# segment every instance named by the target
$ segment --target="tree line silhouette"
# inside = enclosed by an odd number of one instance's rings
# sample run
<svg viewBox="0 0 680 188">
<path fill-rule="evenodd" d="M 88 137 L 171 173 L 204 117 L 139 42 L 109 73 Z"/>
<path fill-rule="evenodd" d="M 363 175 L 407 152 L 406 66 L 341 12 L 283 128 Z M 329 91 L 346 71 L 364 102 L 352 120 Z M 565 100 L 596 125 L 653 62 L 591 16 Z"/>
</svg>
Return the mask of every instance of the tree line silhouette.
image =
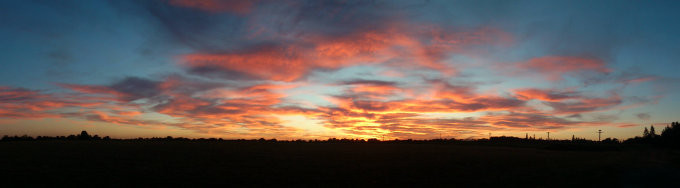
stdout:
<svg viewBox="0 0 680 188">
<path fill-rule="evenodd" d="M 680 122 L 672 122 L 671 125 L 667 126 L 662 130 L 661 134 L 657 134 L 654 126 L 650 126 L 648 130 L 645 126 L 642 137 L 638 136 L 626 140 L 622 143 L 639 144 L 649 144 L 663 146 L 667 146 L 676 148 L 680 148 Z"/>
<path fill-rule="evenodd" d="M 680 122 L 673 122 L 662 130 L 661 134 L 657 134 L 654 126 L 644 128 L 642 136 L 638 136 L 621 141 L 616 138 L 606 138 L 600 141 L 590 140 L 574 136 L 570 139 L 559 140 L 554 138 L 550 140 L 526 136 L 525 138 L 514 137 L 510 136 L 502 136 L 471 140 L 461 140 L 453 138 L 444 138 L 424 140 L 416 140 L 410 139 L 402 140 L 398 139 L 390 140 L 379 140 L 375 138 L 367 139 L 363 139 L 331 138 L 324 140 L 317 139 L 309 140 L 298 139 L 294 140 L 261 139 L 233 139 L 231 140 L 219 138 L 194 138 L 174 137 L 170 136 L 164 137 L 139 138 L 127 139 L 115 139 L 108 136 L 101 137 L 97 135 L 91 135 L 83 130 L 80 134 L 65 136 L 42 136 L 32 137 L 27 135 L 19 136 L 12 136 L 4 135 L 0 141 L 42 141 L 57 140 L 110 141 L 218 141 L 241 142 L 251 142 L 270 143 L 277 142 L 300 143 L 486 143 L 515 144 L 519 143 L 526 144 L 544 144 L 548 143 L 557 144 L 606 144 L 610 145 L 625 144 L 630 145 L 634 144 L 639 145 L 650 145 L 680 148 Z"/>
</svg>

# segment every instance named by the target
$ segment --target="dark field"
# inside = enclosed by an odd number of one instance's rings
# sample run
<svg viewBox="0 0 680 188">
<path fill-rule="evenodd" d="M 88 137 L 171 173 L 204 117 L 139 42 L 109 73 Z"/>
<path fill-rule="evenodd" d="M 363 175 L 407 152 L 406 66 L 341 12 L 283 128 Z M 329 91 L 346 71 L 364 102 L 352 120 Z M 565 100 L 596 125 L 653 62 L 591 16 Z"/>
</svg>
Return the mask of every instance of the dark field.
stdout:
<svg viewBox="0 0 680 188">
<path fill-rule="evenodd" d="M 481 186 L 564 187 L 568 186 L 647 187 L 657 185 L 678 185 L 680 174 L 680 153 L 676 150 L 629 146 L 597 151 L 550 149 L 543 147 L 511 147 L 469 144 L 359 143 L 272 143 L 246 142 L 135 141 L 14 141 L 0 143 L 1 185 L 20 186 L 64 186 L 68 185 L 85 186 L 139 186 L 148 187 L 181 186 L 185 187 L 221 185 L 278 187 L 282 186 L 343 187 L 372 186 L 457 186 L 462 187 Z"/>
</svg>

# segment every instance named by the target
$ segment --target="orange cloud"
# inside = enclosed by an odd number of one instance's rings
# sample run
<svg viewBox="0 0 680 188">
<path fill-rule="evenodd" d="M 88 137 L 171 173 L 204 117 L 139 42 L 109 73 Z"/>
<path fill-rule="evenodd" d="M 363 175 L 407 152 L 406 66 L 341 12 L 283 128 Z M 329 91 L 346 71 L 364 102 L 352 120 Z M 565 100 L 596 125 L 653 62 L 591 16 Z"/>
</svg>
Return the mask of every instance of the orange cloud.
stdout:
<svg viewBox="0 0 680 188">
<path fill-rule="evenodd" d="M 61 117 L 58 113 L 48 112 L 51 110 L 55 110 L 67 107 L 89 107 L 101 104 L 100 102 L 84 100 L 77 100 L 69 96 L 58 96 L 51 94 L 46 94 L 36 91 L 17 88 L 4 87 L 0 87 L 0 113 L 0 117 L 19 118 L 32 118 L 55 117 Z"/>
<path fill-rule="evenodd" d="M 388 95 L 400 90 L 400 88 L 394 86 L 378 85 L 361 85 L 351 88 L 352 92 L 359 93 L 368 93 L 378 95 Z"/>
<path fill-rule="evenodd" d="M 292 46 L 290 47 L 263 47 L 250 52 L 223 54 L 194 54 L 183 56 L 182 59 L 186 66 L 193 67 L 215 67 L 227 70 L 231 70 L 246 73 L 261 78 L 282 81 L 291 81 L 299 78 L 305 75 L 309 68 L 308 62 L 302 57 L 303 53 L 296 47 Z"/>
<path fill-rule="evenodd" d="M 407 66 L 437 70 L 448 75 L 455 73 L 455 69 L 443 62 L 449 54 L 459 52 L 467 46 L 485 43 L 493 43 L 498 41 L 495 36 L 502 32 L 496 30 L 484 29 L 470 33 L 464 32 L 437 33 L 415 31 L 408 27 L 397 25 L 379 29 L 357 31 L 346 35 L 334 36 L 326 36 L 310 35 L 295 43 L 255 47 L 250 49 L 219 54 L 201 53 L 182 55 L 180 64 L 191 69 L 202 68 L 215 68 L 225 71 L 233 71 L 253 76 L 262 79 L 281 81 L 293 81 L 303 77 L 313 70 L 318 69 L 334 69 L 363 64 L 376 64 L 391 61 Z"/>
<path fill-rule="evenodd" d="M 407 89 L 396 87 L 396 83 L 368 80 L 356 80 L 343 83 L 353 85 L 347 89 L 343 95 L 330 98 L 336 107 L 320 107 L 319 119 L 324 120 L 324 126 L 341 130 L 348 134 L 361 137 L 381 135 L 387 135 L 393 138 L 431 138 L 434 133 L 463 131 L 471 133 L 480 130 L 500 129 L 492 126 L 488 122 L 471 119 L 446 119 L 434 117 L 427 117 L 423 115 L 435 113 L 463 113 L 485 111 L 493 111 L 514 110 L 526 108 L 523 101 L 511 98 L 489 95 L 482 95 L 475 93 L 474 87 L 468 86 L 454 86 L 444 82 L 431 82 L 432 93 L 431 97 L 398 99 L 392 97 L 399 96 L 402 92 L 386 92 L 393 90 L 402 91 Z M 377 92 L 371 92 L 373 88 L 379 88 Z M 373 97 L 378 93 L 382 94 L 382 97 Z"/>
<path fill-rule="evenodd" d="M 139 111 L 121 111 L 116 113 L 121 116 L 135 116 L 140 115 L 143 113 Z"/>
<path fill-rule="evenodd" d="M 144 118 L 141 106 L 124 101 L 110 101 L 105 104 L 95 103 L 107 99 L 97 98 L 89 98 L 85 95 L 57 96 L 42 94 L 40 92 L 3 87 L 0 96 L 0 117 L 23 118 L 58 117 L 82 118 L 93 121 L 144 126 L 174 126 L 205 133 L 225 134 L 249 137 L 255 134 L 271 135 L 278 138 L 295 135 L 300 135 L 304 130 L 283 126 L 283 122 L 274 115 L 298 115 L 320 121 L 325 127 L 337 130 L 349 137 L 371 138 L 382 134 L 390 138 L 433 138 L 433 134 L 446 133 L 450 136 L 455 135 L 472 135 L 490 131 L 521 129 L 526 130 L 561 129 L 574 126 L 586 126 L 606 123 L 598 122 L 577 121 L 553 115 L 582 113 L 603 110 L 619 104 L 622 100 L 617 96 L 606 98 L 591 98 L 577 97 L 568 92 L 534 89 L 523 89 L 515 90 L 515 98 L 490 95 L 478 94 L 473 86 L 457 86 L 442 82 L 431 81 L 432 94 L 430 98 L 416 98 L 394 99 L 408 89 L 398 87 L 397 83 L 372 80 L 356 80 L 341 83 L 349 86 L 343 95 L 333 97 L 336 107 L 320 107 L 307 109 L 294 106 L 281 106 L 286 96 L 282 91 L 300 86 L 296 84 L 258 84 L 242 87 L 196 83 L 181 77 L 169 77 L 166 81 L 158 83 L 160 91 L 147 105 L 153 106 L 147 110 L 174 117 L 173 121 L 167 122 Z M 543 100 L 554 109 L 551 115 L 529 109 L 522 100 L 535 99 Z M 426 114 L 439 113 L 464 113 L 481 111 L 490 112 L 491 114 L 475 117 L 456 118 L 450 117 L 430 117 Z M 104 87 L 80 87 L 70 86 L 93 95 L 116 93 Z M 65 107 L 78 107 L 80 111 L 72 113 L 49 111 Z M 81 98 L 79 102 L 69 101 L 73 98 Z"/>
</svg>

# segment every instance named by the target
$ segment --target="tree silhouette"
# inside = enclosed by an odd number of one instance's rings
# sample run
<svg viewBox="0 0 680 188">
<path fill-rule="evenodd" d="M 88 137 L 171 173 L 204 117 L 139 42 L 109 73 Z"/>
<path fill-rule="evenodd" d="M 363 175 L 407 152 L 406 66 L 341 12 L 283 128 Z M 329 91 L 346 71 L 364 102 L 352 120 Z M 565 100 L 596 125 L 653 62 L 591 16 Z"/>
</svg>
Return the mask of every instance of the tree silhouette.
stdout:
<svg viewBox="0 0 680 188">
<path fill-rule="evenodd" d="M 79 140 L 87 140 L 91 139 L 91 137 L 87 132 L 83 130 L 77 137 Z"/>
<path fill-rule="evenodd" d="M 650 125 L 649 130 L 646 126 L 643 132 L 643 137 L 636 137 L 628 139 L 623 143 L 644 144 L 650 144 L 666 146 L 672 147 L 676 147 L 680 148 L 680 122 L 672 122 L 670 126 L 666 126 L 662 131 L 661 134 L 657 134 L 654 127 Z"/>
<path fill-rule="evenodd" d="M 664 145 L 678 147 L 680 147 L 680 122 L 672 122 L 671 125 L 664 128 L 660 136 L 662 141 Z"/>
<path fill-rule="evenodd" d="M 602 143 L 609 144 L 617 144 L 621 142 L 616 138 L 607 138 L 603 140 L 602 139 Z"/>
<path fill-rule="evenodd" d="M 671 130 L 670 126 L 666 126 L 662 131 L 661 135 L 659 136 L 664 137 L 670 136 L 670 128 Z"/>
</svg>

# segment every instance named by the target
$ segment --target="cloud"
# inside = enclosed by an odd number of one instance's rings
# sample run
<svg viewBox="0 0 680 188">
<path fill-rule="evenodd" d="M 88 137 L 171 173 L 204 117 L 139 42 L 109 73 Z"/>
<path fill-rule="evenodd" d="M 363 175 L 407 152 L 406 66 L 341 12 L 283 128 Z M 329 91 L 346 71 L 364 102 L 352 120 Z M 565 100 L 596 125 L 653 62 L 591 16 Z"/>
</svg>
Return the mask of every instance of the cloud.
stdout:
<svg viewBox="0 0 680 188">
<path fill-rule="evenodd" d="M 431 80 L 427 82 L 430 89 L 421 96 L 413 96 L 413 88 L 405 88 L 396 83 L 376 80 L 351 80 L 338 83 L 349 86 L 343 94 L 334 96 L 330 99 L 335 106 L 318 108 L 322 113 L 318 115 L 319 119 L 324 120 L 324 126 L 341 130 L 347 134 L 364 137 L 384 134 L 391 137 L 400 138 L 431 138 L 433 134 L 444 132 L 457 136 L 459 131 L 469 133 L 481 130 L 496 130 L 505 128 L 492 126 L 489 122 L 471 118 L 459 119 L 453 118 L 427 117 L 426 114 L 447 113 L 463 113 L 489 111 L 520 110 L 525 108 L 525 102 L 514 98 L 479 94 L 473 86 L 452 85 L 440 80 Z M 385 87 L 376 91 L 371 90 L 357 89 L 365 86 L 376 87 Z M 387 91 L 400 91 L 398 92 L 385 92 Z"/>
<path fill-rule="evenodd" d="M 558 116 L 564 114 L 579 114 L 605 110 L 621 103 L 621 98 L 616 95 L 606 98 L 592 98 L 580 96 L 578 92 L 561 90 L 519 89 L 511 97 L 479 93 L 474 85 L 454 85 L 442 80 L 426 80 L 427 89 L 409 87 L 394 81 L 359 79 L 335 82 L 331 86 L 344 88 L 343 93 L 329 97 L 334 105 L 305 108 L 287 103 L 288 91 L 304 86 L 308 83 L 263 81 L 229 83 L 171 75 L 160 81 L 131 77 L 118 80 L 106 85 L 61 85 L 79 92 L 58 96 L 50 95 L 35 91 L 3 87 L 4 94 L 0 98 L 5 101 L 17 101 L 10 105 L 4 104 L 0 115 L 17 118 L 44 117 L 68 117 L 119 124 L 161 126 L 173 126 L 195 131 L 238 135 L 246 137 L 255 134 L 277 134 L 289 136 L 301 134 L 304 130 L 285 126 L 277 115 L 297 115 L 316 120 L 324 127 L 336 130 L 347 136 L 366 138 L 382 135 L 394 138 L 432 138 L 432 134 L 445 133 L 451 135 L 468 136 L 490 131 L 562 129 L 577 126 L 588 126 L 607 123 L 607 120 L 588 121 Z M 542 112 L 526 105 L 528 99 L 538 99 L 553 108 L 550 112 Z M 460 118 L 431 116 L 427 114 L 471 113 L 484 111 L 487 115 Z M 170 121 L 161 121 L 144 117 L 148 113 L 155 113 L 168 116 Z M 70 107 L 81 109 L 76 112 L 58 112 L 49 110 Z M 71 102 L 64 99 L 79 99 L 78 102 Z M 267 129 L 277 130 L 268 133 Z"/>
<path fill-rule="evenodd" d="M 353 80 L 345 81 L 344 82 L 340 82 L 340 84 L 347 85 L 365 85 L 384 86 L 394 86 L 398 84 L 395 82 L 390 81 L 374 80 L 356 79 Z"/>
<path fill-rule="evenodd" d="M 607 67 L 604 61 L 599 59 L 582 57 L 566 56 L 545 56 L 529 59 L 528 61 L 515 63 L 519 69 L 525 69 L 546 76 L 550 80 L 555 81 L 562 80 L 565 74 L 589 71 L 600 73 L 609 73 L 613 71 Z"/>
<path fill-rule="evenodd" d="M 124 79 L 109 86 L 112 89 L 118 92 L 123 93 L 127 95 L 126 99 L 130 101 L 137 99 L 150 97 L 158 95 L 160 92 L 158 86 L 159 82 L 153 81 L 147 79 L 135 77 L 128 77 Z"/>
<path fill-rule="evenodd" d="M 649 120 L 651 119 L 651 115 L 647 113 L 640 113 L 636 114 L 636 117 L 642 120 Z"/>
<path fill-rule="evenodd" d="M 152 81 L 147 79 L 135 77 L 128 77 L 124 79 L 107 86 L 91 85 L 63 84 L 64 83 L 57 84 L 57 85 L 76 91 L 89 94 L 97 94 L 115 96 L 118 100 L 127 101 L 131 101 L 139 99 L 152 97 L 158 95 L 160 92 L 158 86 L 159 82 Z"/>
<path fill-rule="evenodd" d="M 357 95 L 363 98 L 380 99 L 385 99 L 385 97 L 393 95 L 397 92 L 404 91 L 400 88 L 399 88 L 397 83 L 395 82 L 376 80 L 370 80 L 357 79 L 353 80 L 341 82 L 340 81 L 339 86 L 350 86 L 349 90 L 350 95 Z"/>
<path fill-rule="evenodd" d="M 530 100 L 535 99 L 545 101 L 557 102 L 562 100 L 578 98 L 580 97 L 577 92 L 573 91 L 567 91 L 551 90 L 543 89 L 527 88 L 522 89 L 517 89 L 513 91 L 516 97 L 523 100 Z"/>
<path fill-rule="evenodd" d="M 630 68 L 619 71 L 615 72 L 611 74 L 591 76 L 583 79 L 583 83 L 587 86 L 601 84 L 621 84 L 624 86 L 632 85 L 650 82 L 657 84 L 661 83 L 663 80 L 668 79 L 661 76 L 650 75 L 639 71 L 639 68 Z"/>
<path fill-rule="evenodd" d="M 484 121 L 494 126 L 512 128 L 522 128 L 525 130 L 556 129 L 561 129 L 566 128 L 570 126 L 577 125 L 582 125 L 585 123 L 583 122 L 574 121 L 546 114 L 536 113 L 512 113 L 500 115 L 502 114 L 489 115 L 479 118 L 480 121 Z"/>
<path fill-rule="evenodd" d="M 188 68 L 187 73 L 194 75 L 200 75 L 204 77 L 212 79 L 231 80 L 241 81 L 254 80 L 262 79 L 261 78 L 244 73 L 237 71 L 233 71 L 223 68 L 219 66 L 203 65 L 205 66 L 199 66 Z"/>
<path fill-rule="evenodd" d="M 0 87 L 0 118 L 4 117 L 7 118 L 33 118 L 56 117 L 60 117 L 59 112 L 52 112 L 50 111 L 68 107 L 88 107 L 97 106 L 103 102 L 97 101 L 83 100 L 85 99 L 74 96 L 61 96 L 53 94 L 46 94 L 39 91 L 20 88 Z"/>
<path fill-rule="evenodd" d="M 284 128 L 274 114 L 279 115 L 283 114 L 302 115 L 315 113 L 313 109 L 304 109 L 293 106 L 277 106 L 285 95 L 274 91 L 290 89 L 299 86 L 294 84 L 260 84 L 241 86 L 210 81 L 193 79 L 176 75 L 169 75 L 161 81 L 156 81 L 142 78 L 128 77 L 114 82 L 108 85 L 84 85 L 58 84 L 79 92 L 72 95 L 85 95 L 84 101 L 92 100 L 101 101 L 106 101 L 106 106 L 99 106 L 93 109 L 82 109 L 76 113 L 50 113 L 68 117 L 83 117 L 87 120 L 98 121 L 120 124 L 166 126 L 175 126 L 200 132 L 225 131 L 232 129 L 245 128 L 239 135 L 250 130 L 268 128 L 286 130 L 287 133 L 295 132 L 295 129 Z M 168 122 L 145 118 L 144 113 L 152 112 L 169 116 L 172 121 Z M 107 96 L 110 98 L 104 98 L 100 96 Z"/>
<path fill-rule="evenodd" d="M 115 97 L 113 100 L 117 100 L 117 98 L 123 98 L 127 97 L 127 94 L 119 92 L 111 88 L 106 86 L 88 85 L 68 84 L 60 83 L 56 85 L 58 85 L 62 87 L 70 89 L 74 91 L 81 92 L 81 93 L 92 94 L 109 95 Z"/>
<path fill-rule="evenodd" d="M 239 14 L 246 14 L 250 12 L 256 0 L 169 0 L 168 2 L 170 5 L 182 7 L 193 8 L 199 9 L 204 11 L 213 12 L 231 12 Z"/>
<path fill-rule="evenodd" d="M 343 107 L 370 112 L 387 112 L 391 111 L 402 112 L 422 113 L 427 112 L 472 112 L 485 111 L 506 110 L 520 108 L 524 106 L 525 102 L 520 100 L 509 98 L 486 96 L 471 98 L 462 101 L 458 101 L 447 99 L 423 100 L 411 99 L 382 101 L 378 100 L 356 98 L 357 95 L 349 95 L 347 96 L 335 96 L 336 103 Z"/>
<path fill-rule="evenodd" d="M 308 72 L 309 66 L 303 58 L 303 53 L 296 47 L 286 47 L 264 46 L 241 52 L 221 54 L 193 54 L 184 56 L 182 59 L 183 64 L 191 69 L 199 69 L 203 67 L 210 67 L 219 68 L 219 70 L 238 72 L 250 75 L 258 78 L 282 81 L 293 81 L 303 76 Z"/>
<path fill-rule="evenodd" d="M 465 47 L 471 45 L 499 43 L 494 35 L 500 35 L 501 32 L 484 28 L 479 30 L 468 32 L 463 31 L 459 32 L 449 31 L 435 27 L 436 32 L 432 32 L 430 27 L 418 28 L 413 29 L 407 25 L 396 24 L 381 28 L 366 30 L 359 30 L 343 35 L 334 35 L 312 34 L 293 42 L 287 42 L 272 44 L 251 46 L 247 48 L 223 53 L 195 53 L 182 56 L 180 64 L 190 70 L 204 70 L 211 68 L 231 73 L 236 72 L 262 79 L 281 81 L 294 81 L 304 77 L 314 70 L 337 69 L 357 65 L 392 63 L 415 68 L 436 70 L 449 75 L 458 72 L 453 68 L 445 63 L 444 59 L 453 53 L 461 53 Z M 195 73 L 207 73 L 204 71 L 191 71 Z M 211 70 L 210 75 L 217 74 Z"/>
<path fill-rule="evenodd" d="M 624 128 L 631 127 L 640 126 L 637 124 L 621 124 L 616 127 Z"/>
<path fill-rule="evenodd" d="M 645 77 L 632 78 L 630 79 L 622 80 L 623 83 L 630 84 L 642 83 L 656 80 L 659 78 L 655 76 L 647 76 Z"/>
<path fill-rule="evenodd" d="M 624 100 L 620 96 L 616 95 L 611 95 L 610 97 L 604 98 L 582 98 L 576 101 L 564 102 L 546 102 L 546 104 L 553 108 L 553 113 L 563 114 L 566 113 L 576 114 L 577 113 L 585 113 L 599 111 L 609 109 L 615 106 L 622 104 Z"/>
</svg>

